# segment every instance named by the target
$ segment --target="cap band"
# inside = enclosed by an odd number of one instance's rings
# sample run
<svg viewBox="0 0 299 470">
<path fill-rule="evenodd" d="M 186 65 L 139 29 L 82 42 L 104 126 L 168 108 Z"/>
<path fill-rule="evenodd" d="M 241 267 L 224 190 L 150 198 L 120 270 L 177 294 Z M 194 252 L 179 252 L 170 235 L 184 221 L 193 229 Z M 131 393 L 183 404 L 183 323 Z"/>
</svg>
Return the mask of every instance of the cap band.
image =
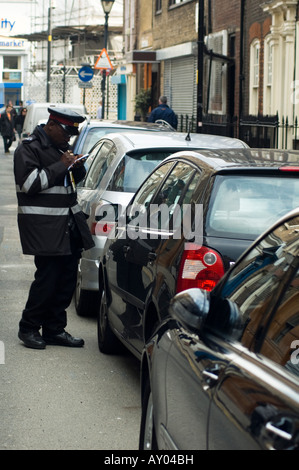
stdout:
<svg viewBox="0 0 299 470">
<path fill-rule="evenodd" d="M 55 116 L 57 115 L 50 114 L 49 119 L 53 120 L 65 125 L 75 127 L 79 127 L 79 123 L 77 122 L 72 121 L 64 118 L 60 116 Z"/>
</svg>

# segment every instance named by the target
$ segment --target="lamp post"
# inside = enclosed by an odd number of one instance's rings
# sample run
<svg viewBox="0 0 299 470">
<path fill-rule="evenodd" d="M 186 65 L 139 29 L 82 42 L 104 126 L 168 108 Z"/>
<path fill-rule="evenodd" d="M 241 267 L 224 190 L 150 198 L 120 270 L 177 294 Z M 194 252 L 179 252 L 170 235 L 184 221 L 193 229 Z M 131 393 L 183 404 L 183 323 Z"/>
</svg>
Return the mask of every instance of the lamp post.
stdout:
<svg viewBox="0 0 299 470">
<path fill-rule="evenodd" d="M 49 0 L 48 15 L 48 37 L 47 58 L 47 80 L 46 97 L 46 101 L 49 102 L 50 100 L 50 95 L 51 65 L 51 54 L 52 34 L 52 9 L 55 8 L 55 3 L 53 6 L 52 3 L 53 0 Z"/>
<path fill-rule="evenodd" d="M 104 40 L 104 47 L 107 52 L 108 34 L 108 18 L 115 0 L 101 0 L 103 10 L 105 14 L 105 19 Z M 102 119 L 104 119 L 105 111 L 105 100 L 106 80 L 106 71 L 105 68 L 103 73 L 102 88 Z"/>
</svg>

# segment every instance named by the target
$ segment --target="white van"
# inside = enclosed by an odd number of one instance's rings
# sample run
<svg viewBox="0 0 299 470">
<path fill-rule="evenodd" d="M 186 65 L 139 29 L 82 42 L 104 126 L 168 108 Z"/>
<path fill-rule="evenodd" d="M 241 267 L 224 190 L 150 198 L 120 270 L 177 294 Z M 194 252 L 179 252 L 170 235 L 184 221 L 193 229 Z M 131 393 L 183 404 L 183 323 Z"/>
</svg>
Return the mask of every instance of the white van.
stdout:
<svg viewBox="0 0 299 470">
<path fill-rule="evenodd" d="M 26 107 L 27 111 L 22 132 L 22 138 L 28 137 L 33 131 L 37 125 L 43 122 L 47 122 L 49 116 L 48 107 L 67 108 L 78 113 L 87 117 L 86 109 L 84 105 L 78 105 L 66 103 L 33 103 Z"/>
</svg>

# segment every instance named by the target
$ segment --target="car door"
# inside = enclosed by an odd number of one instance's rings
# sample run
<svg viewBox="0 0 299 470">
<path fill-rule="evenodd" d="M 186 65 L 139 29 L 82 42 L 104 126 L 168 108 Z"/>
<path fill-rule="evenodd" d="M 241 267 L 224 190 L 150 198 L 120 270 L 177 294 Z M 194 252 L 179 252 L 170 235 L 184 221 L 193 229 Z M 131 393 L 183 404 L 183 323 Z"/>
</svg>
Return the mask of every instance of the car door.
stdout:
<svg viewBox="0 0 299 470">
<path fill-rule="evenodd" d="M 131 313 L 130 319 L 131 323 L 127 326 L 131 331 L 131 341 L 136 341 L 136 345 L 140 351 L 143 346 L 143 316 L 146 306 L 146 302 L 151 295 L 151 291 L 157 275 L 156 261 L 164 241 L 173 239 L 177 229 L 176 224 L 177 224 L 175 214 L 180 213 L 181 204 L 184 199 L 185 194 L 188 193 L 188 187 L 196 169 L 187 163 L 182 162 L 178 162 L 171 170 L 147 207 L 143 223 L 141 219 L 143 214 L 139 212 L 138 222 L 134 223 L 136 219 L 132 219 L 131 228 L 133 235 L 138 228 L 137 236 L 131 238 L 128 247 L 129 251 L 127 255 L 128 269 L 128 293 L 127 297 L 128 307 Z M 159 169 L 165 167 L 164 172 L 172 165 L 168 163 Z M 179 238 L 175 239 L 174 243 L 181 243 L 181 234 Z"/>
<path fill-rule="evenodd" d="M 298 448 L 299 434 L 299 398 L 298 361 L 296 353 L 299 343 L 299 312 L 298 308 L 299 290 L 298 260 L 299 246 L 297 229 L 299 220 L 295 219 L 278 228 L 259 243 L 234 269 L 221 287 L 221 295 L 237 305 L 244 321 L 240 340 L 230 342 L 224 339 L 217 345 L 225 344 L 230 361 L 221 377 L 216 374 L 209 420 L 208 448 L 212 450 L 223 449 L 230 450 L 279 449 Z"/>
<path fill-rule="evenodd" d="M 81 206 L 85 213 L 89 215 L 91 204 L 95 196 L 97 189 L 106 173 L 109 166 L 115 158 L 115 149 L 111 141 L 101 141 L 97 147 L 93 151 L 89 158 L 93 160 L 89 168 L 82 186 L 78 188 L 78 199 Z"/>
<path fill-rule="evenodd" d="M 110 323 L 116 330 L 120 334 L 129 342 L 134 346 L 137 333 L 140 323 L 140 317 L 138 310 L 143 308 L 142 300 L 138 301 L 139 298 L 144 298 L 144 291 L 142 267 L 144 263 L 145 252 L 150 250 L 150 240 L 142 239 L 142 243 L 140 243 L 138 253 L 134 253 L 134 234 L 138 237 L 140 234 L 140 227 L 136 217 L 138 216 L 138 221 L 146 220 L 148 208 L 157 189 L 165 176 L 173 165 L 173 161 L 156 170 L 144 183 L 137 192 L 131 204 L 127 209 L 127 216 L 123 221 L 119 221 L 118 233 L 115 239 L 110 241 L 106 256 L 106 268 L 110 291 L 109 318 Z"/>
</svg>

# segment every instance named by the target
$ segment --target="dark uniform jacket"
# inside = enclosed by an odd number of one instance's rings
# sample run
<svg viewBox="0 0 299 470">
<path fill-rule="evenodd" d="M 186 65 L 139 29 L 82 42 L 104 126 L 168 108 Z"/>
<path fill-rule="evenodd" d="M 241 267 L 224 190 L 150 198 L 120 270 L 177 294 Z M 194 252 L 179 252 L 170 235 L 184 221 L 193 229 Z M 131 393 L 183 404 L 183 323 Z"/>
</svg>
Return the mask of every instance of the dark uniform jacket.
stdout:
<svg viewBox="0 0 299 470">
<path fill-rule="evenodd" d="M 153 122 L 153 123 L 160 119 L 165 121 L 169 123 L 174 129 L 177 129 L 178 121 L 177 122 L 177 117 L 172 109 L 166 104 L 159 104 L 158 107 L 153 110 L 148 118 L 148 122 Z"/>
<path fill-rule="evenodd" d="M 18 205 L 18 223 L 23 253 L 33 255 L 45 256 L 70 255 L 73 251 L 71 250 L 70 221 L 75 222 L 75 230 L 79 236 L 80 244 L 85 251 L 95 245 L 86 222 L 86 218 L 77 201 L 77 195 L 70 183 L 69 174 L 65 166 L 60 160 L 62 152 L 53 145 L 41 126 L 37 126 L 32 135 L 23 141 L 17 148 L 14 155 L 14 168 Z M 83 165 L 72 172 L 76 182 L 80 181 L 85 176 L 85 169 Z"/>
<path fill-rule="evenodd" d="M 11 119 L 9 119 L 7 114 L 5 111 L 5 113 L 1 115 L 0 122 L 0 131 L 2 136 L 5 137 L 11 138 L 14 137 L 14 117 L 12 112 L 11 115 Z"/>
</svg>

